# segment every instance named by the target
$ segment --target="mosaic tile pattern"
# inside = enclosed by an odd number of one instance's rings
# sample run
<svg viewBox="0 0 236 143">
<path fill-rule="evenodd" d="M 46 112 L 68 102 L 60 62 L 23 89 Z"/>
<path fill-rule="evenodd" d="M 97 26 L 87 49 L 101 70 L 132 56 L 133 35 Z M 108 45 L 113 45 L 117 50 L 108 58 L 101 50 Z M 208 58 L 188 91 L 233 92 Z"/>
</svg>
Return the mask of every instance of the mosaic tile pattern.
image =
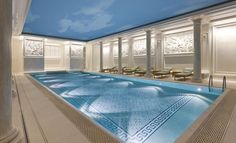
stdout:
<svg viewBox="0 0 236 143">
<path fill-rule="evenodd" d="M 140 142 L 144 142 L 167 121 L 181 108 L 194 98 L 193 94 L 178 89 L 151 85 L 151 84 L 144 83 L 109 77 L 104 77 L 100 75 L 73 73 L 61 73 L 59 74 L 47 74 L 43 75 L 37 74 L 33 75 L 36 79 L 48 87 L 72 105 L 112 133 L 124 141 L 129 143 Z"/>
<path fill-rule="evenodd" d="M 183 97 L 175 103 L 165 110 L 151 121 L 148 124 L 144 125 L 142 129 L 138 130 L 135 134 L 131 135 L 124 129 L 117 125 L 117 122 L 115 122 L 104 115 L 98 111 L 97 112 L 99 115 L 100 113 L 99 118 L 102 118 L 102 120 L 97 120 L 98 122 L 106 128 L 113 133 L 114 133 L 119 137 L 126 142 L 133 143 L 146 141 L 145 140 L 151 135 L 163 124 L 176 112 L 183 106 L 193 98 L 190 96 L 185 96 L 187 97 Z M 76 98 L 78 99 L 72 98 L 65 98 L 66 100 L 67 101 L 78 108 L 79 106 L 77 105 L 81 105 L 83 100 Z M 88 112 L 85 108 L 84 111 L 84 112 L 86 115 L 90 115 L 89 110 Z"/>
</svg>

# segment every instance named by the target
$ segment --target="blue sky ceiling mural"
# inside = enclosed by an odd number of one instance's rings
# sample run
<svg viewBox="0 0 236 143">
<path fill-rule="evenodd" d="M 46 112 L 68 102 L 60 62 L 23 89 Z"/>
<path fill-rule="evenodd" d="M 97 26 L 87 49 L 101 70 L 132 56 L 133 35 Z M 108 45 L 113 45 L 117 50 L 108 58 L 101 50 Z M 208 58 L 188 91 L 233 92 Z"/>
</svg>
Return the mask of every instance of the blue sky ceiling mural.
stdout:
<svg viewBox="0 0 236 143">
<path fill-rule="evenodd" d="M 72 39 L 85 40 L 89 40 L 125 30 L 150 23 L 156 21 L 182 14 L 192 11 L 228 1 L 229 0 L 32 0 L 31 6 L 24 26 L 23 33 L 43 35 L 59 37 Z"/>
</svg>

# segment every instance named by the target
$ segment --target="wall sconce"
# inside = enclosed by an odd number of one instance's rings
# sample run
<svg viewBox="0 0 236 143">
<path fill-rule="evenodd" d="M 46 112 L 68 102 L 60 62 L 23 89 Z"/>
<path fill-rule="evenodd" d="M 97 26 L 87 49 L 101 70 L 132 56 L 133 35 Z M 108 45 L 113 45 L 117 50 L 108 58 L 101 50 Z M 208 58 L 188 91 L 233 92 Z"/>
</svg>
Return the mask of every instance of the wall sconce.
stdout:
<svg viewBox="0 0 236 143">
<path fill-rule="evenodd" d="M 19 36 L 19 39 L 22 40 L 24 39 L 24 36 L 20 35 L 22 36 Z"/>
<path fill-rule="evenodd" d="M 161 43 L 161 40 L 157 40 L 157 43 Z"/>
<path fill-rule="evenodd" d="M 208 37 L 208 33 L 204 33 L 203 35 L 202 33 L 202 37 L 205 39 L 209 38 Z"/>
</svg>

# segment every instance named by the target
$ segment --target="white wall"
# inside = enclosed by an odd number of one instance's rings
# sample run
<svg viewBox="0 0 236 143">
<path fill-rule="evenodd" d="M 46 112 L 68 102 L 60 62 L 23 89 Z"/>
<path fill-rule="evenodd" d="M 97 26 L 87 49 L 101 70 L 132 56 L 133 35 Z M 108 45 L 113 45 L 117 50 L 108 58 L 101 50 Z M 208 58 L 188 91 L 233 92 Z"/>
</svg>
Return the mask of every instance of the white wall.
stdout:
<svg viewBox="0 0 236 143">
<path fill-rule="evenodd" d="M 64 45 L 58 44 L 57 45 L 54 41 L 54 43 L 46 43 L 45 46 L 45 69 L 46 71 L 59 70 L 66 70 L 65 48 Z"/>
<path fill-rule="evenodd" d="M 236 53 L 236 17 L 235 19 L 231 19 L 215 22 L 213 25 L 213 73 L 216 75 L 227 75 L 236 76 L 236 57 L 235 59 Z"/>
<path fill-rule="evenodd" d="M 23 74 L 24 72 L 23 66 L 24 68 L 23 61 L 23 43 L 19 36 L 15 37 L 17 36 L 13 36 L 12 41 L 12 72 L 15 74 Z"/>
<path fill-rule="evenodd" d="M 86 52 L 86 58 L 85 56 L 86 61 L 85 64 L 86 62 L 85 69 L 87 71 L 93 71 L 93 62 L 92 64 L 93 60 L 93 55 L 92 57 L 93 53 L 92 44 L 87 43 L 85 47 L 87 48 L 85 48 Z"/>
<path fill-rule="evenodd" d="M 12 41 L 12 72 L 15 74 L 22 74 L 26 72 L 45 71 L 69 70 L 74 70 L 76 69 L 83 70 L 85 61 L 84 60 L 84 53 L 79 51 L 76 52 L 81 56 L 77 57 L 71 57 L 71 44 L 77 45 L 76 44 L 83 46 L 82 47 L 83 49 L 84 44 L 83 42 L 75 41 L 71 42 L 63 40 L 57 39 L 51 39 L 43 37 L 31 36 L 13 36 Z M 36 41 L 41 41 L 42 43 L 42 48 L 34 49 L 34 48 L 28 52 L 30 56 L 26 56 L 26 51 L 24 51 L 25 42 L 25 39 Z M 43 54 L 39 56 L 37 55 L 33 55 L 35 49 L 38 53 L 38 49 L 43 49 Z M 39 45 L 32 43 L 31 42 L 30 47 L 36 47 Z"/>
<path fill-rule="evenodd" d="M 65 70 L 70 70 L 70 45 L 67 44 L 64 46 L 65 50 L 64 48 L 65 54 L 64 52 L 65 64 Z"/>
<path fill-rule="evenodd" d="M 215 20 L 209 23 L 203 23 L 202 28 L 202 38 L 201 36 L 202 44 L 201 54 L 202 66 L 202 70 L 205 74 L 211 71 L 213 75 L 223 75 L 232 76 L 236 77 L 236 66 L 234 66 L 236 62 L 235 58 L 236 48 L 236 44 L 235 40 L 236 34 L 236 18 L 225 19 L 221 20 Z M 193 26 L 187 26 L 189 27 L 173 28 L 169 29 L 167 28 L 161 32 L 161 46 L 164 50 L 160 53 L 163 56 L 164 62 L 162 63 L 164 67 L 172 67 L 175 69 L 182 69 L 186 67 L 193 67 L 193 53 L 188 53 L 166 54 L 164 52 L 166 44 L 165 41 L 165 36 L 167 35 L 179 33 L 187 31 L 192 30 Z M 13 73 L 24 73 L 23 47 L 23 43 L 19 36 L 17 37 L 13 37 L 12 42 L 12 67 Z M 100 53 L 99 44 L 90 42 L 86 44 L 86 70 L 91 71 L 99 71 L 100 63 Z M 117 65 L 117 57 L 114 57 L 114 54 L 116 46 L 114 46 L 112 50 L 112 45 L 117 43 L 106 40 L 108 46 L 104 45 L 103 56 L 104 68 L 108 67 L 112 67 L 113 65 Z M 140 52 L 139 50 L 135 49 L 133 45 L 133 66 L 141 66 L 146 69 L 146 55 L 135 55 L 135 52 Z M 70 66 L 69 52 L 70 46 L 64 44 L 64 56 L 68 58 L 64 58 L 63 66 L 58 66 L 66 69 L 70 69 L 69 64 Z M 122 56 L 122 65 L 127 67 L 128 61 L 128 56 Z M 152 67 L 155 67 L 155 63 L 158 63 L 159 58 L 152 57 Z M 134 41 L 138 39 L 143 39 L 143 35 L 140 37 L 135 36 Z M 49 65 L 46 60 L 46 67 L 54 67 Z M 146 50 L 144 46 L 141 51 L 141 53 Z M 156 43 L 157 41 L 155 38 L 152 42 Z M 127 42 L 127 38 L 125 41 Z"/>
<path fill-rule="evenodd" d="M 109 68 L 111 65 L 111 58 L 112 60 L 111 55 L 111 48 L 109 44 L 105 44 L 107 45 L 103 45 L 103 68 Z"/>
<path fill-rule="evenodd" d="M 146 69 L 146 44 L 145 37 L 146 36 L 143 35 L 133 38 L 132 49 L 133 54 L 129 54 L 130 50 L 128 49 L 128 45 L 127 40 L 123 40 L 126 42 L 122 42 L 122 66 L 128 66 L 128 59 L 129 59 L 128 55 L 133 55 L 133 62 L 132 64 L 135 68 L 136 66 L 140 66 L 145 69 Z M 166 54 L 162 53 L 164 60 L 163 66 L 161 67 L 172 67 L 175 69 L 192 68 L 193 66 L 193 53 L 186 53 L 170 54 Z M 112 67 L 111 60 L 110 61 L 111 55 L 114 57 L 112 57 L 115 66 L 118 66 L 118 49 L 117 42 L 113 42 L 113 50 L 111 50 L 111 46 L 108 44 L 104 44 L 103 47 L 103 68 Z M 100 62 L 99 60 L 100 56 L 99 44 L 95 43 L 92 49 L 93 68 L 91 69 L 94 71 L 98 71 Z M 186 35 L 181 35 L 181 32 L 185 33 L 187 31 L 192 31 L 192 27 L 188 27 L 186 28 L 178 28 L 173 30 L 165 31 L 163 34 L 162 40 L 163 44 L 162 43 L 162 48 L 165 49 L 165 44 L 166 44 L 164 39 L 165 35 L 175 34 L 177 33 L 182 36 L 179 38 L 183 40 L 179 42 L 185 42 L 182 38 Z M 152 37 L 152 48 L 151 67 L 155 68 L 155 66 L 158 62 L 156 56 L 156 52 L 160 52 L 154 49 L 158 48 L 157 47 L 157 41 L 153 35 Z M 113 54 L 110 52 L 113 51 Z M 160 50 L 163 51 L 165 50 Z"/>
<path fill-rule="evenodd" d="M 99 45 L 93 45 L 92 48 L 92 71 L 99 71 L 100 69 L 100 51 L 99 47 L 100 49 Z"/>
<path fill-rule="evenodd" d="M 210 58 L 209 60 L 210 54 L 210 46 L 209 42 L 210 44 L 209 39 L 210 35 L 208 34 L 211 32 L 210 29 L 210 25 L 208 22 L 207 24 L 203 24 L 202 27 L 202 33 L 201 42 L 202 40 L 201 44 L 202 48 L 201 46 L 201 64 L 202 72 L 205 73 L 210 73 L 209 67 L 210 65 Z"/>
</svg>

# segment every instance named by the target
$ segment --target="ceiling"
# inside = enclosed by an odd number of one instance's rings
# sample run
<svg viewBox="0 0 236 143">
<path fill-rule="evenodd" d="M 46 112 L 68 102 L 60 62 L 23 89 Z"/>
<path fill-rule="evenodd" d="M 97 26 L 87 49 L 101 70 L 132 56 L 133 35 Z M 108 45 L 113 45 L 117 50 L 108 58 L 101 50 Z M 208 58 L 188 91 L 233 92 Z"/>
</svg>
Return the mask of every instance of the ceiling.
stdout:
<svg viewBox="0 0 236 143">
<path fill-rule="evenodd" d="M 226 2 L 230 0 L 32 0 L 31 5 L 22 33 L 50 36 L 55 37 L 59 37 L 69 39 L 74 39 L 87 41 L 130 29 L 151 23 L 161 21 L 161 20 L 180 15 Z"/>
</svg>

